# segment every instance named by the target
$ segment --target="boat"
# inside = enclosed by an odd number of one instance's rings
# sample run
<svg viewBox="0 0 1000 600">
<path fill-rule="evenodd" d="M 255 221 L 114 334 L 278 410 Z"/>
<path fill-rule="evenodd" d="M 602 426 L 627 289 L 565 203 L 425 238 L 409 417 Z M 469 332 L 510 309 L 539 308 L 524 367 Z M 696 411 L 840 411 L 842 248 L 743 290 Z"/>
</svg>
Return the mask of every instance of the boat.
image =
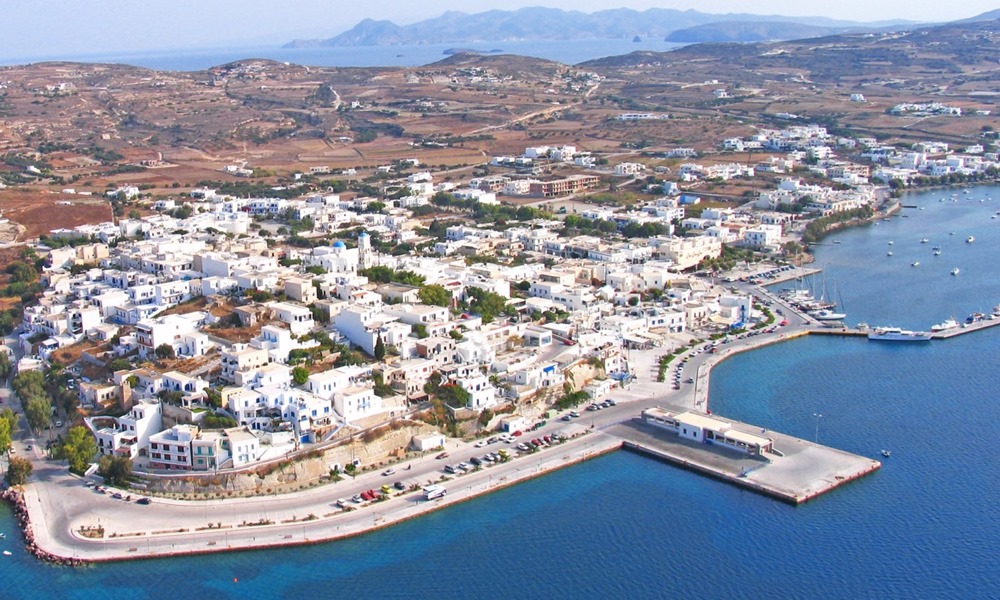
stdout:
<svg viewBox="0 0 1000 600">
<path fill-rule="evenodd" d="M 939 249 L 935 250 L 934 249 L 933 255 L 936 256 L 940 256 L 941 254 L 941 250 Z"/>
<path fill-rule="evenodd" d="M 832 243 L 835 244 L 841 244 L 841 241 L 839 240 L 833 240 Z"/>
<path fill-rule="evenodd" d="M 887 252 L 887 256 L 893 256 L 893 252 L 891 250 Z"/>
<path fill-rule="evenodd" d="M 5 556 L 12 556 L 12 553 L 9 551 L 5 550 L 1 553 Z"/>
<path fill-rule="evenodd" d="M 929 239 L 925 237 L 920 240 L 920 243 L 925 244 L 929 242 Z"/>
<path fill-rule="evenodd" d="M 920 263 L 919 261 L 915 261 L 910 265 L 913 267 L 917 267 L 921 264 Z"/>
<path fill-rule="evenodd" d="M 897 327 L 876 327 L 874 330 L 869 332 L 867 336 L 869 340 L 878 341 L 918 342 L 928 341 L 932 338 L 929 334 L 922 332 L 917 332 L 901 329 Z"/>
<path fill-rule="evenodd" d="M 954 318 L 949 318 L 941 323 L 933 325 L 930 330 L 933 332 L 938 332 L 957 327 L 960 325 Z"/>
<path fill-rule="evenodd" d="M 971 235 L 967 237 L 966 242 L 967 243 L 973 243 L 975 240 L 974 236 L 971 236 Z"/>
<path fill-rule="evenodd" d="M 949 232 L 949 235 L 953 236 L 956 235 L 956 232 Z"/>
<path fill-rule="evenodd" d="M 845 319 L 847 315 L 843 313 L 838 313 L 830 309 L 824 309 L 808 313 L 814 318 L 818 320 L 841 320 Z"/>
<path fill-rule="evenodd" d="M 890 240 L 889 242 L 888 240 L 888 245 L 890 245 L 890 246 L 894 244 L 894 241 Z"/>
<path fill-rule="evenodd" d="M 891 451 L 883 449 L 882 451 L 881 449 L 881 454 L 885 457 L 890 457 L 891 455 Z"/>
<path fill-rule="evenodd" d="M 950 272 L 951 275 L 955 276 L 959 275 L 960 271 L 960 269 L 956 267 L 957 268 L 952 269 Z"/>
</svg>

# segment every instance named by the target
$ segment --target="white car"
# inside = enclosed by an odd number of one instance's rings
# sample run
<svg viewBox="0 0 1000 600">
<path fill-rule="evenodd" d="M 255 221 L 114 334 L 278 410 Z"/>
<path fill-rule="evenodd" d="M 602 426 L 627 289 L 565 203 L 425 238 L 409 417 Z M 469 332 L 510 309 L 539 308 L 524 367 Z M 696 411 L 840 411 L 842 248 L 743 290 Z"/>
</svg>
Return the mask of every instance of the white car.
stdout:
<svg viewBox="0 0 1000 600">
<path fill-rule="evenodd" d="M 382 472 L 383 477 L 384 476 L 389 476 L 395 473 L 395 469 L 391 468 L 389 468 Z"/>
</svg>

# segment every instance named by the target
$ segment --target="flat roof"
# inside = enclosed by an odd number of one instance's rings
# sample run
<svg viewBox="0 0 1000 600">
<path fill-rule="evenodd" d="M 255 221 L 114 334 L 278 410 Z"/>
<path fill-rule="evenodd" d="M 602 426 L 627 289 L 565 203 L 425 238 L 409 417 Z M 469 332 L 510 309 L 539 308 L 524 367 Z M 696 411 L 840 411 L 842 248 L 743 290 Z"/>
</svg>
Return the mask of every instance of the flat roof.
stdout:
<svg viewBox="0 0 1000 600">
<path fill-rule="evenodd" d="M 725 437 L 738 441 L 743 442 L 749 445 L 765 446 L 771 443 L 771 439 L 751 433 L 744 432 L 733 429 L 730 429 L 724 432 Z"/>
</svg>

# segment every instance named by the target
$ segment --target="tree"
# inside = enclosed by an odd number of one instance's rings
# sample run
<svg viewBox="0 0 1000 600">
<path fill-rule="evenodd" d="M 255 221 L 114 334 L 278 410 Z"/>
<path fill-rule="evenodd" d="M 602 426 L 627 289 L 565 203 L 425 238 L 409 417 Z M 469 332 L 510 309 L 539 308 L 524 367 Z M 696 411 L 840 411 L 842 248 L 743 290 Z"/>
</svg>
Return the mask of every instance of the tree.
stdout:
<svg viewBox="0 0 1000 600">
<path fill-rule="evenodd" d="M 161 359 L 175 358 L 176 354 L 174 348 L 170 344 L 164 343 L 158 346 L 157 346 L 154 352 L 157 357 Z"/>
<path fill-rule="evenodd" d="M 292 376 L 293 382 L 297 385 L 303 385 L 307 382 L 309 375 L 309 371 L 305 367 L 299 366 L 295 366 L 292 371 Z"/>
<path fill-rule="evenodd" d="M 0 454 L 7 454 L 11 447 L 12 443 L 12 432 L 10 423 L 5 419 L 0 419 Z"/>
<path fill-rule="evenodd" d="M 474 287 L 469 287 L 466 292 L 471 297 L 470 310 L 481 317 L 484 324 L 487 324 L 493 321 L 497 315 L 503 314 L 506 307 L 507 300 L 502 296 L 496 293 Z"/>
<path fill-rule="evenodd" d="M 381 335 L 378 335 L 376 343 L 373 352 L 374 356 L 378 361 L 382 361 L 384 358 L 386 353 L 386 349 L 385 344 Z"/>
<path fill-rule="evenodd" d="M 118 358 L 111 361 L 108 366 L 109 371 L 114 372 L 131 369 L 131 363 L 127 359 L 123 358 Z"/>
<path fill-rule="evenodd" d="M 31 396 L 23 406 L 24 412 L 30 428 L 34 431 L 40 431 L 46 428 L 50 423 L 50 419 L 52 412 L 52 406 L 50 401 L 47 396 Z"/>
<path fill-rule="evenodd" d="M 8 353 L 4 350 L 0 348 L 0 378 L 6 378 L 10 373 L 12 369 L 12 364 L 9 357 Z"/>
<path fill-rule="evenodd" d="M 126 485 L 133 468 L 132 460 L 127 457 L 105 455 L 99 459 L 98 474 L 110 485 L 118 487 L 122 487 Z"/>
<path fill-rule="evenodd" d="M 412 326 L 412 330 L 418 338 L 423 339 L 429 337 L 429 334 L 426 327 L 423 323 L 418 323 Z"/>
<path fill-rule="evenodd" d="M 59 454 L 68 461 L 70 470 L 81 475 L 85 472 L 87 464 L 91 461 L 97 452 L 96 440 L 84 426 L 75 426 L 70 428 L 64 441 L 59 450 Z"/>
<path fill-rule="evenodd" d="M 419 290 L 418 295 L 423 304 L 446 307 L 450 304 L 450 293 L 442 286 L 438 284 L 434 284 L 424 286 Z"/>
<path fill-rule="evenodd" d="M 20 457 L 14 457 L 9 460 L 8 468 L 5 479 L 9 485 L 14 486 L 23 485 L 31 475 L 33 470 L 33 466 L 30 460 Z"/>
</svg>

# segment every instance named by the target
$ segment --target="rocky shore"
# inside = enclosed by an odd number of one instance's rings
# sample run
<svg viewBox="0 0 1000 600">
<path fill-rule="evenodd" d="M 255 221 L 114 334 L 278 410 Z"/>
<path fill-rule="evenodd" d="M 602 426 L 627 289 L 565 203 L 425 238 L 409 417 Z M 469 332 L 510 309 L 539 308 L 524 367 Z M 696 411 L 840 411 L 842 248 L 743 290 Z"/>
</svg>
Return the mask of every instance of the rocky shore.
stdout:
<svg viewBox="0 0 1000 600">
<path fill-rule="evenodd" d="M 53 555 L 39 548 L 35 542 L 35 538 L 23 494 L 16 488 L 11 487 L 4 490 L 0 496 L 12 506 L 16 519 L 24 537 L 27 550 L 38 559 L 58 565 L 76 567 L 86 565 L 88 561 L 76 558 L 66 558 Z"/>
</svg>

